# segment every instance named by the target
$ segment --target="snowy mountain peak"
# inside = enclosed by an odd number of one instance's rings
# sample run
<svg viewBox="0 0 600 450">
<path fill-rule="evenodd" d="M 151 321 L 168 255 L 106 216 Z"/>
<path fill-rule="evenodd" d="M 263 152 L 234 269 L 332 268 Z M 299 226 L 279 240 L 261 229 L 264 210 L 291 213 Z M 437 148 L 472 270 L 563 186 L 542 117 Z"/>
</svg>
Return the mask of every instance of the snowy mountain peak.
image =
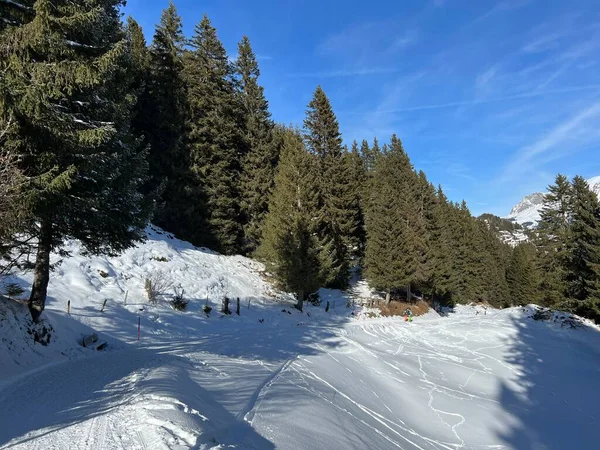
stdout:
<svg viewBox="0 0 600 450">
<path fill-rule="evenodd" d="M 537 192 L 526 196 L 516 205 L 512 209 L 507 219 L 526 226 L 536 226 L 541 217 L 540 215 L 543 204 L 543 201 L 545 193 Z M 600 196 L 600 175 L 586 180 L 591 190 Z"/>
</svg>

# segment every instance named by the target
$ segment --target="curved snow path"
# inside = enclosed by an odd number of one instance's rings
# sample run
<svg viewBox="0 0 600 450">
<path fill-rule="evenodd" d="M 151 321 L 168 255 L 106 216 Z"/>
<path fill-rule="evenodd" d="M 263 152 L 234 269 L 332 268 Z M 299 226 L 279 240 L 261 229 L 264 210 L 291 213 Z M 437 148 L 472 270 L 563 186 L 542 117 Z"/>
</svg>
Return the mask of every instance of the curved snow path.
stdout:
<svg viewBox="0 0 600 450">
<path fill-rule="evenodd" d="M 502 312 L 485 316 L 465 315 L 406 323 L 392 318 L 315 326 L 294 326 L 284 330 L 249 327 L 240 330 L 212 331 L 202 339 L 162 339 L 48 367 L 0 389 L 0 449 L 205 449 L 209 448 L 298 449 L 438 449 L 559 448 L 569 442 L 572 448 L 593 448 L 587 437 L 594 436 L 597 403 L 600 399 L 594 384 L 598 374 L 598 332 L 553 330 L 546 324 L 528 323 L 520 327 L 516 313 Z M 563 361 L 578 360 L 578 372 L 559 372 L 552 354 L 561 348 L 571 350 L 560 355 Z M 568 420 L 575 432 L 561 441 L 559 425 Z"/>
</svg>

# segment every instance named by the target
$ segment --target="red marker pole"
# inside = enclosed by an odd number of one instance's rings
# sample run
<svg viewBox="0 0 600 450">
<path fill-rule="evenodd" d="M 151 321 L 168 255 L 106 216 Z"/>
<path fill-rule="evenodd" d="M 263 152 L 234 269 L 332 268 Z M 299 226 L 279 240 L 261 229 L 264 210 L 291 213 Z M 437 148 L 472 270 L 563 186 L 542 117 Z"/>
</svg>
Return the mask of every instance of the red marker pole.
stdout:
<svg viewBox="0 0 600 450">
<path fill-rule="evenodd" d="M 140 333 L 141 319 L 142 318 L 138 317 L 138 342 L 140 339 Z"/>
</svg>

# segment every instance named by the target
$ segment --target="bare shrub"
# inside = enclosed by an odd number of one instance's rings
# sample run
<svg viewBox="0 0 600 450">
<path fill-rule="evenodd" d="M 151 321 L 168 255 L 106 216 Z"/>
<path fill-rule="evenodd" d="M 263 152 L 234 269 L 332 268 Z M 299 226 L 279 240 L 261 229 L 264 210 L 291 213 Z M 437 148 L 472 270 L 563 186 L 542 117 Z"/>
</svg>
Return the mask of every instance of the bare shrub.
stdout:
<svg viewBox="0 0 600 450">
<path fill-rule="evenodd" d="M 167 272 L 159 270 L 150 274 L 148 278 L 146 278 L 145 283 L 145 288 L 148 298 L 151 303 L 155 303 L 158 301 L 158 297 L 164 294 L 172 285 L 172 281 Z"/>
</svg>

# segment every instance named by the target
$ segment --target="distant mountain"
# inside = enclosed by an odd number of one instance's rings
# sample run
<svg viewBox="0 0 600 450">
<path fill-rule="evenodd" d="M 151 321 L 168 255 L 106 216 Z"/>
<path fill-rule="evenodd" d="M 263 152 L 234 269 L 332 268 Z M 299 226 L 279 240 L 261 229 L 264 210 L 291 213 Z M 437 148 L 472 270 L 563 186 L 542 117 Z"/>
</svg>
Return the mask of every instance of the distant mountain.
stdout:
<svg viewBox="0 0 600 450">
<path fill-rule="evenodd" d="M 545 193 L 538 192 L 526 196 L 516 205 L 512 209 L 507 219 L 527 227 L 535 227 L 541 218 L 540 215 L 543 204 L 543 200 Z M 600 175 L 587 180 L 591 190 L 600 196 Z"/>
</svg>

